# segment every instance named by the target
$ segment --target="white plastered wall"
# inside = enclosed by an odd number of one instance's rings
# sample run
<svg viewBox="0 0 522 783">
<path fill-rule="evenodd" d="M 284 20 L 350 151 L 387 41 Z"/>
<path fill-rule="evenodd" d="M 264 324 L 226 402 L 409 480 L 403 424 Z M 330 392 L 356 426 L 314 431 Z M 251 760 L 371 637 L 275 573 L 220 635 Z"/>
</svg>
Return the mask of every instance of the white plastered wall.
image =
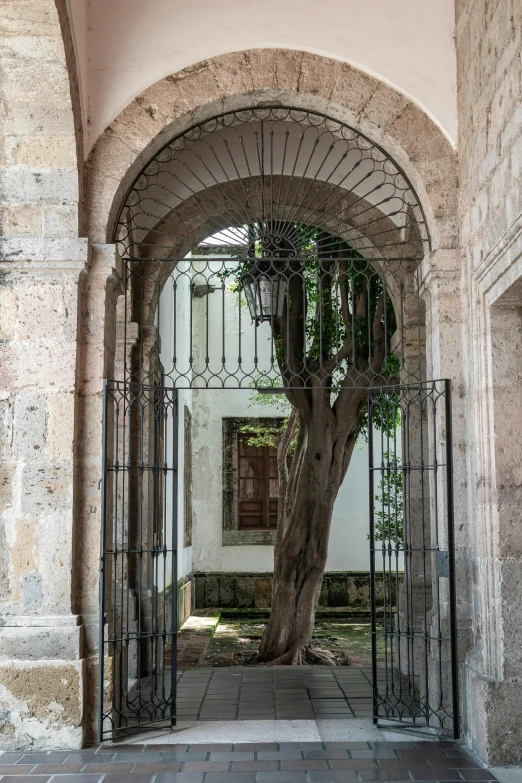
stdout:
<svg viewBox="0 0 522 783">
<path fill-rule="evenodd" d="M 178 546 L 179 578 L 193 571 L 218 572 L 265 572 L 273 570 L 273 546 L 259 545 L 222 546 L 222 467 L 223 463 L 222 424 L 223 417 L 269 417 L 285 415 L 281 407 L 262 405 L 252 399 L 253 393 L 248 389 L 180 390 L 179 397 L 179 457 Z M 365 443 L 360 443 L 354 452 L 346 478 L 341 488 L 334 508 L 327 566 L 328 571 L 367 571 L 369 567 L 368 516 L 368 453 Z M 159 319 L 162 363 L 168 376 L 172 363 L 172 356 L 176 353 L 176 367 L 183 373 L 188 367 L 190 289 L 184 271 L 188 269 L 187 262 L 180 264 L 181 275 L 176 275 L 177 292 L 175 305 L 172 282 L 167 281 L 160 298 Z M 221 340 L 221 294 L 212 292 L 208 297 L 192 299 L 194 366 L 206 352 L 206 306 L 209 310 L 209 336 L 208 355 L 218 360 L 222 353 Z M 183 406 L 186 402 L 192 413 L 193 546 L 183 548 Z M 248 357 L 259 356 L 259 369 L 267 368 L 270 353 L 269 328 L 266 324 L 258 327 L 257 349 L 254 344 L 255 332 L 247 312 L 243 309 L 241 328 L 241 353 L 244 358 L 244 370 L 250 370 Z M 239 328 L 237 295 L 227 292 L 225 322 L 227 327 L 225 356 L 237 356 Z M 176 352 L 173 343 L 175 311 L 176 315 Z M 210 284 L 218 281 L 207 278 Z"/>
<path fill-rule="evenodd" d="M 320 4 L 311 0 L 197 0 L 191 4 L 162 0 L 69 0 L 80 70 L 86 151 L 90 150 L 96 139 L 125 106 L 144 89 L 165 76 L 219 54 L 250 48 L 281 48 L 305 50 L 349 62 L 392 84 L 424 108 L 451 139 L 455 139 L 457 127 L 453 0 L 364 0 L 321 0 Z"/>
</svg>

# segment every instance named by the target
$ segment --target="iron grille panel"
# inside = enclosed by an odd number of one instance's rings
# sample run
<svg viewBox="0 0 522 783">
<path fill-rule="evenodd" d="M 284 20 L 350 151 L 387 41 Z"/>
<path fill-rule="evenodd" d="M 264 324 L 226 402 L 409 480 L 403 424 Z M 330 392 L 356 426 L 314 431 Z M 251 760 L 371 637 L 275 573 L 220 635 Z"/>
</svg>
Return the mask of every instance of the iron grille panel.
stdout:
<svg viewBox="0 0 522 783">
<path fill-rule="evenodd" d="M 131 731 L 142 731 L 167 721 L 169 726 L 175 722 L 177 595 L 176 551 L 177 547 L 177 445 L 178 410 L 176 391 L 158 386 L 131 385 L 116 381 L 106 381 L 104 388 L 104 440 L 103 453 L 100 623 L 99 740 Z"/>
<path fill-rule="evenodd" d="M 399 723 L 403 726 L 459 738 L 459 726 L 452 467 L 451 388 L 449 381 L 433 381 L 414 385 L 385 387 L 369 392 L 370 533 L 374 722 Z M 389 432 L 379 424 L 391 413 L 400 419 L 400 427 Z"/>
</svg>

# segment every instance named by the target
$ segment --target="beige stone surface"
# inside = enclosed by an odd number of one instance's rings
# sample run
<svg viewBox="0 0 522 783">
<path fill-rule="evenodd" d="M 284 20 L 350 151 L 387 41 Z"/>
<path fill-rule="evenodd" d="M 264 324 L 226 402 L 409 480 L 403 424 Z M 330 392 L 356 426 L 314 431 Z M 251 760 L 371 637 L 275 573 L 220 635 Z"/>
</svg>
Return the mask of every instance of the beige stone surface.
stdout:
<svg viewBox="0 0 522 783">
<path fill-rule="evenodd" d="M 0 728 L 0 747 L 32 748 L 36 745 L 41 748 L 81 748 L 82 736 L 83 696 L 83 662 L 48 661 L 18 662 L 0 663 L 0 706 L 3 710 L 3 724 Z"/>
</svg>

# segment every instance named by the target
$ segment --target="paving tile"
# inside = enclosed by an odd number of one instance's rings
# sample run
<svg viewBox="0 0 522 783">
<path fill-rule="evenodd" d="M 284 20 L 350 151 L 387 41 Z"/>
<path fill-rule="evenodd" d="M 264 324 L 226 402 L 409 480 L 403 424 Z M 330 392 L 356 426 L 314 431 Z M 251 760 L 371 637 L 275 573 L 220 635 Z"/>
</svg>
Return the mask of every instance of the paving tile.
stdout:
<svg viewBox="0 0 522 783">
<path fill-rule="evenodd" d="M 294 750 L 280 751 L 275 752 L 271 751 L 262 751 L 258 752 L 258 760 L 276 760 L 280 761 L 287 760 L 296 760 L 304 758 L 302 752 L 298 749 Z"/>
<path fill-rule="evenodd" d="M 334 749 L 330 750 L 314 750 L 304 751 L 303 754 L 305 759 L 348 759 L 348 751 L 341 749 Z"/>
<path fill-rule="evenodd" d="M 414 764 L 407 762 L 401 758 L 396 758 L 394 759 L 379 759 L 379 765 L 383 770 L 392 769 L 397 769 L 412 768 L 412 766 L 419 769 L 431 769 L 431 768 L 426 760 L 420 759 L 416 760 Z"/>
<path fill-rule="evenodd" d="M 174 772 L 170 773 L 161 773 L 157 774 L 154 780 L 157 783 L 203 783 L 204 773 L 187 773 L 183 772 L 179 773 Z M 82 779 L 77 783 L 83 783 L 83 779 Z M 128 783 L 132 783 L 130 779 Z"/>
<path fill-rule="evenodd" d="M 165 752 L 165 750 L 183 752 L 189 749 L 189 744 L 180 744 L 182 743 L 174 744 L 170 744 L 169 742 L 168 746 L 164 744 L 150 744 L 146 746 L 149 750 L 157 750 L 161 752 Z"/>
<path fill-rule="evenodd" d="M 24 781 L 32 781 L 32 783 L 38 782 L 39 783 L 46 783 L 50 780 L 50 776 L 45 775 L 35 776 L 26 776 L 6 775 L 1 778 L 2 783 L 21 783 Z"/>
<path fill-rule="evenodd" d="M 281 761 L 281 769 L 285 771 L 288 770 L 307 770 L 305 771 L 314 770 L 327 770 L 328 768 L 327 761 L 323 759 L 313 760 L 308 759 L 304 760 L 297 760 Z"/>
<path fill-rule="evenodd" d="M 300 749 L 301 751 L 308 750 L 323 750 L 323 746 L 321 742 L 304 742 L 300 743 L 290 742 L 284 742 L 279 744 L 280 751 L 289 750 L 293 750 Z"/>
<path fill-rule="evenodd" d="M 108 771 L 108 765 L 102 762 L 101 763 L 91 764 L 86 765 L 83 772 L 88 773 L 103 773 Z M 110 774 L 130 772 L 132 765 L 130 764 L 119 764 L 117 765 L 112 765 L 110 769 Z"/>
<path fill-rule="evenodd" d="M 200 762 L 195 761 L 191 762 L 186 762 L 183 766 L 183 772 L 225 772 L 229 770 L 230 763 L 227 761 L 212 761 Z"/>
<path fill-rule="evenodd" d="M 397 757 L 396 753 L 390 748 L 381 747 L 383 748 L 376 748 L 369 750 L 357 749 L 349 750 L 352 758 L 396 759 Z"/>
<path fill-rule="evenodd" d="M 103 779 L 103 783 L 129 783 L 129 775 L 123 774 L 115 774 L 107 773 Z M 152 775 L 148 774 L 132 774 L 132 783 L 150 783 L 152 780 Z M 79 782 L 81 782 L 81 777 Z"/>
<path fill-rule="evenodd" d="M 203 752 L 195 752 L 189 751 L 187 752 L 166 752 L 162 754 L 161 759 L 162 762 L 180 761 L 182 762 L 187 761 L 205 761 L 207 758 L 207 753 Z"/>
<path fill-rule="evenodd" d="M 92 752 L 76 752 L 68 755 L 64 763 L 69 764 L 75 764 L 77 763 L 81 765 L 88 763 L 99 763 L 105 760 L 103 756 L 100 759 L 100 754 Z M 1 764 L 1 758 L 0 761 Z"/>
<path fill-rule="evenodd" d="M 98 783 L 101 779 L 101 775 L 97 774 L 84 774 L 80 775 L 55 775 L 51 780 L 57 783 Z"/>
<path fill-rule="evenodd" d="M 335 771 L 330 770 L 326 771 L 311 771 L 309 774 L 309 779 L 310 783 L 346 783 L 357 780 L 357 776 L 356 772 L 352 770 L 344 771 Z"/>
<path fill-rule="evenodd" d="M 344 759 L 330 759 L 329 762 L 332 769 L 339 770 L 347 769 L 366 770 L 373 770 L 378 769 L 376 760 L 368 759 Z"/>
<path fill-rule="evenodd" d="M 232 752 L 234 746 L 230 743 L 196 743 L 190 745 L 190 752 Z"/>
<path fill-rule="evenodd" d="M 66 753 L 51 753 L 47 754 L 43 753 L 28 753 L 21 757 L 20 763 L 32 765 L 42 763 L 60 763 L 66 759 L 68 754 Z"/>
<path fill-rule="evenodd" d="M 254 760 L 254 752 L 240 751 L 234 751 L 230 752 L 211 752 L 210 757 L 210 761 L 225 761 Z"/>
<path fill-rule="evenodd" d="M 132 774 L 139 773 L 146 773 L 169 772 L 179 771 L 181 767 L 181 762 L 177 762 L 163 763 L 159 762 L 151 763 L 141 763 L 137 762 L 132 769 Z"/>
<path fill-rule="evenodd" d="M 251 774 L 246 772 L 217 772 L 211 773 L 212 772 L 205 774 L 205 783 L 254 783 L 254 773 Z M 269 773 L 259 773 L 262 774 L 271 774 Z"/>
<path fill-rule="evenodd" d="M 64 764 L 37 764 L 32 774 L 72 774 L 78 772 L 82 765 L 77 763 L 77 764 L 62 763 Z"/>
<path fill-rule="evenodd" d="M 232 761 L 232 771 L 277 771 L 279 768 L 279 762 L 266 760 L 259 760 L 255 761 Z"/>
<path fill-rule="evenodd" d="M 326 742 L 325 744 L 327 749 L 345 749 L 349 750 L 354 749 L 368 749 L 368 742 Z"/>
<path fill-rule="evenodd" d="M 257 783 L 305 783 L 306 775 L 305 771 L 283 771 L 277 772 L 257 772 Z"/>
<path fill-rule="evenodd" d="M 0 763 L 5 764 L 12 764 L 21 759 L 24 754 L 23 753 L 5 752 L 0 755 Z"/>
<path fill-rule="evenodd" d="M 408 769 L 413 780 L 422 780 L 426 781 L 431 780 L 449 781 L 462 779 L 456 769 L 445 768 L 447 767 L 429 770 L 420 769 L 413 766 L 408 765 Z M 485 778 L 489 780 L 493 778 Z"/>
<path fill-rule="evenodd" d="M 2 764 L 0 763 L 0 775 L 21 775 L 28 774 L 33 767 L 33 765 L 14 765 Z M 0 757 L 0 762 L 3 760 Z"/>
<path fill-rule="evenodd" d="M 492 773 L 485 769 L 458 769 L 465 781 L 497 780 Z M 442 777 L 439 779 L 448 779 Z"/>
<path fill-rule="evenodd" d="M 371 769 L 359 769 L 358 771 L 362 781 L 396 781 L 407 780 L 409 777 L 408 770 L 399 768 L 400 769 L 389 769 L 385 770 Z"/>
<path fill-rule="evenodd" d="M 253 752 L 258 751 L 279 751 L 278 743 L 238 743 L 234 745 L 234 750 L 241 751 Z"/>
</svg>

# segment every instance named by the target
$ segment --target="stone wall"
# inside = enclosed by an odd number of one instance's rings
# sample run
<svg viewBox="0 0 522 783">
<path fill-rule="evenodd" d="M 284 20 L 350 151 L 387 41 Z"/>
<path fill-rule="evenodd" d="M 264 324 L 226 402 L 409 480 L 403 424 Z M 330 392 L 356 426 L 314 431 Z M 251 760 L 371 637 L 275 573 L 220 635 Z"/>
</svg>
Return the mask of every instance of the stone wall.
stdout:
<svg viewBox="0 0 522 783">
<path fill-rule="evenodd" d="M 194 573 L 195 609 L 219 607 L 234 608 L 270 608 L 272 595 L 272 573 Z M 329 572 L 324 575 L 319 602 L 319 607 L 330 608 L 343 607 L 370 610 L 370 576 L 368 572 L 360 572 Z"/>
<path fill-rule="evenodd" d="M 73 603 L 73 494 L 78 304 L 78 284 L 87 259 L 87 240 L 78 239 L 79 174 L 76 155 L 77 137 L 63 32 L 54 0 L 0 1 L 0 60 L 2 91 L 0 107 L 2 125 L 0 191 L 0 588 L 0 746 L 16 748 L 61 746 L 80 747 L 83 740 L 84 702 L 83 628 Z"/>
<path fill-rule="evenodd" d="M 521 495 L 522 427 L 520 384 L 520 332 L 522 255 L 522 4 L 516 0 L 456 0 L 456 38 L 458 67 L 459 161 L 463 304 L 465 315 L 467 424 L 470 449 L 467 465 L 469 472 L 469 518 L 473 520 L 468 536 L 471 559 L 474 648 L 464 669 L 463 688 L 467 737 L 486 762 L 508 763 L 522 760 L 522 704 L 520 700 L 522 657 L 522 606 L 520 600 L 522 573 Z"/>
</svg>

